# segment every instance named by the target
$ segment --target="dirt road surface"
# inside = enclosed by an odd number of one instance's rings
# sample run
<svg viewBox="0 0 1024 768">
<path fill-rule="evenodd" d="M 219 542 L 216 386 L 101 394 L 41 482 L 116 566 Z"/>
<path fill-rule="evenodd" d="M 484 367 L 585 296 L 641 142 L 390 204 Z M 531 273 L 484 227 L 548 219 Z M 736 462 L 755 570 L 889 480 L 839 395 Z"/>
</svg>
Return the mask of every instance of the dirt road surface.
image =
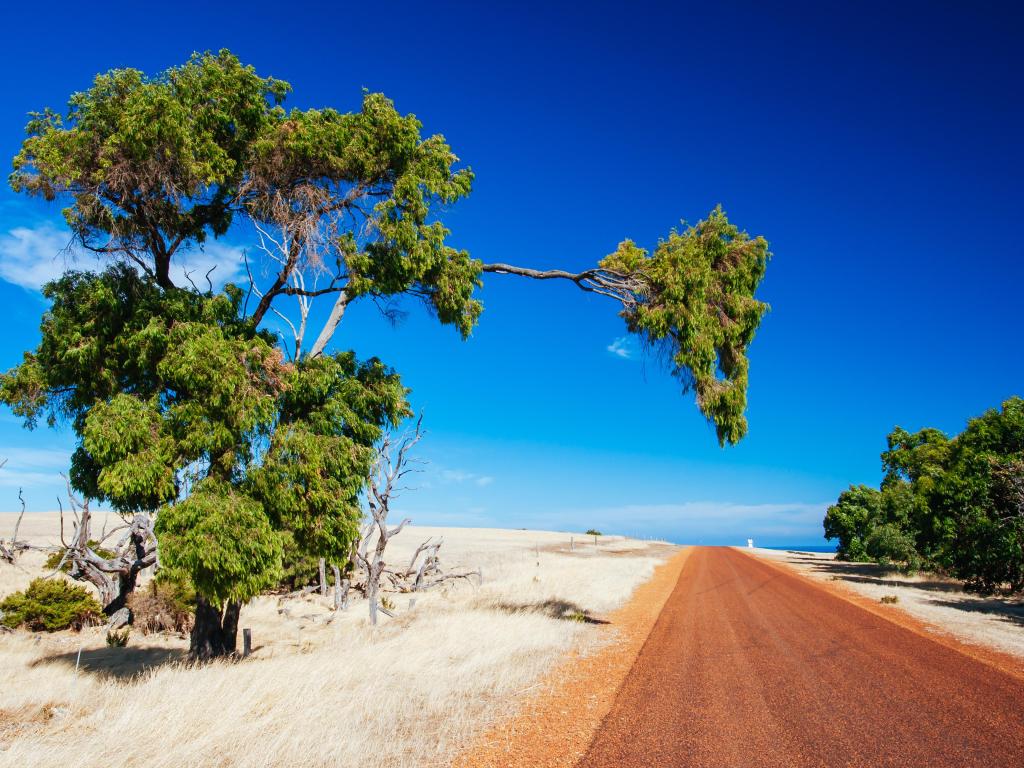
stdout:
<svg viewBox="0 0 1024 768">
<path fill-rule="evenodd" d="M 730 548 L 699 548 L 691 553 L 675 588 L 580 766 L 591 768 L 669 767 L 880 766 L 1024 766 L 1024 683 L 1021 679 L 868 611 L 795 574 Z"/>
</svg>

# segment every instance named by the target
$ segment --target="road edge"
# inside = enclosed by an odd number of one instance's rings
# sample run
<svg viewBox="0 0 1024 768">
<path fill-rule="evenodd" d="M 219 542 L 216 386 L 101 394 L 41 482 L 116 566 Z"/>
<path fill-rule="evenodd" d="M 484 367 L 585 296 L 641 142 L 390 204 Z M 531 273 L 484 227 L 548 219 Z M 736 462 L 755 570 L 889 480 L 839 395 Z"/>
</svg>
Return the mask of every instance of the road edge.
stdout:
<svg viewBox="0 0 1024 768">
<path fill-rule="evenodd" d="M 896 625 L 1019 679 L 1024 682 L 1024 658 L 978 643 L 972 643 L 962 639 L 940 624 L 925 621 L 909 613 L 896 604 L 888 605 L 880 603 L 839 582 L 823 582 L 813 578 L 795 566 L 763 556 L 740 547 L 732 548 L 768 566 L 799 577 L 811 584 L 831 594 Z"/>
<path fill-rule="evenodd" d="M 685 547 L 656 568 L 651 578 L 637 588 L 627 602 L 608 617 L 609 624 L 601 629 L 615 634 L 612 639 L 591 653 L 573 652 L 553 668 L 541 682 L 539 691 L 521 704 L 516 713 L 491 726 L 485 734 L 456 756 L 451 765 L 455 768 L 572 768 L 585 755 L 594 735 L 612 706 L 617 692 L 630 671 L 679 579 L 693 547 Z"/>
</svg>

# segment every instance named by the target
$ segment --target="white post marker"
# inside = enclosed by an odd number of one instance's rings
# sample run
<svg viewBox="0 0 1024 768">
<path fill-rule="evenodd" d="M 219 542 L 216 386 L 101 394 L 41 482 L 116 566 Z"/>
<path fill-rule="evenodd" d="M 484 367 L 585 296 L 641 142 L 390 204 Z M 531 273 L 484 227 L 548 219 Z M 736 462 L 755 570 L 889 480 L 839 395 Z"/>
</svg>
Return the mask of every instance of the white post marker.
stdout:
<svg viewBox="0 0 1024 768">
<path fill-rule="evenodd" d="M 747 540 L 747 544 L 748 548 L 753 548 L 754 546 L 753 540 L 752 538 L 748 538 Z"/>
</svg>

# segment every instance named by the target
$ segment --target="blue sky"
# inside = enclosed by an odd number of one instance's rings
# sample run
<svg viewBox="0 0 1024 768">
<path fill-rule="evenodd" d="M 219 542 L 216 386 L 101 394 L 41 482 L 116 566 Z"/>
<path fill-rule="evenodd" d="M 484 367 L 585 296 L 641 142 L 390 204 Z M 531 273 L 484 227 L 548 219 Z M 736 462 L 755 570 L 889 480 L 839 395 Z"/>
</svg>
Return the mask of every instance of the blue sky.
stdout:
<svg viewBox="0 0 1024 768">
<path fill-rule="evenodd" d="M 769 239 L 774 255 L 760 295 L 773 305 L 751 349 L 750 435 L 736 448 L 721 449 L 695 407 L 666 373 L 629 343 L 614 305 L 566 286 L 490 275 L 481 294 L 486 311 L 468 343 L 411 304 L 405 321 L 393 328 L 367 304 L 349 313 L 334 343 L 382 358 L 402 372 L 430 433 L 421 453 L 431 464 L 400 505 L 416 522 L 605 530 L 691 542 L 815 543 L 825 505 L 850 483 L 877 483 L 885 434 L 895 425 L 959 430 L 967 418 L 1022 391 L 1020 187 L 1024 164 L 1020 11 L 1011 4 L 860 4 L 846 9 L 762 4 L 348 4 L 331 8 L 297 2 L 287 5 L 176 4 L 157 13 L 137 4 L 48 5 L 45 27 L 34 9 L 5 10 L 6 28 L 20 30 L 0 51 L 8 75 L 0 121 L 0 156 L 16 153 L 28 111 L 62 104 L 98 72 L 126 65 L 153 72 L 184 61 L 191 51 L 228 47 L 262 73 L 292 82 L 291 105 L 357 109 L 363 87 L 385 93 L 447 140 L 477 175 L 474 193 L 445 217 L 454 243 L 482 259 L 539 267 L 584 268 L 629 237 L 650 248 L 682 219 L 696 220 L 720 202 L 739 226 Z M 31 286 L 59 267 L 59 211 L 17 197 L 5 188 L 0 193 L 0 290 L 8 322 L 0 343 L 0 367 L 10 367 L 35 341 L 43 301 Z M 23 431 L 9 411 L 0 413 L 0 509 L 15 509 L 20 486 L 30 509 L 52 509 L 71 442 L 67 434 Z M 197 258 L 224 258 L 251 244 L 237 232 Z"/>
</svg>

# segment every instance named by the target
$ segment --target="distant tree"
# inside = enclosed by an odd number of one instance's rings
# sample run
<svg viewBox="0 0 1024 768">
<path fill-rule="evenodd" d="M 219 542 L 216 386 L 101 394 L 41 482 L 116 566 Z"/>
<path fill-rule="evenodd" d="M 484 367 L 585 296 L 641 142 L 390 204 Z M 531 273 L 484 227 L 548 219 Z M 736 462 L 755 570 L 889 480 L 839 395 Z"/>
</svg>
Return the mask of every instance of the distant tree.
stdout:
<svg viewBox="0 0 1024 768">
<path fill-rule="evenodd" d="M 877 490 L 864 485 L 853 486 L 841 493 L 836 504 L 829 507 L 824 518 L 824 530 L 826 539 L 838 539 L 837 553 L 840 559 L 857 561 L 868 559 L 866 541 L 872 530 L 881 516 L 881 493 Z"/>
<path fill-rule="evenodd" d="M 367 298 L 389 312 L 392 301 L 406 295 L 421 299 L 439 320 L 468 337 L 483 308 L 474 295 L 484 272 L 563 280 L 616 301 L 628 329 L 662 351 L 725 445 L 746 434 L 747 348 L 767 307 L 754 296 L 770 258 L 766 241 L 741 233 L 718 207 L 703 221 L 670 235 L 649 254 L 627 240 L 590 270 L 574 272 L 482 263 L 450 245 L 439 212 L 469 194 L 473 177 L 439 134 L 423 138 L 417 118 L 401 114 L 381 94 L 365 94 L 360 112 L 282 109 L 287 83 L 258 75 L 227 51 L 194 55 L 187 63 L 152 78 L 129 68 L 98 76 L 89 90 L 74 94 L 64 115 L 49 110 L 33 115 L 10 180 L 15 191 L 68 202 L 63 214 L 80 245 L 110 259 L 111 266 L 99 274 L 72 272 L 44 288 L 51 307 L 43 317 L 41 345 L 0 380 L 0 396 L 30 426 L 69 422 L 79 442 L 70 467 L 73 488 L 126 514 L 155 514 L 161 566 L 196 586 L 198 604 L 191 653 L 201 659 L 232 652 L 240 604 L 279 579 L 285 542 L 296 557 L 345 558 L 358 531 L 359 505 L 376 439 L 409 412 L 406 391 L 395 373 L 376 360 L 358 362 L 352 353 L 327 353 L 330 342 L 350 303 Z M 228 285 L 218 293 L 207 275 L 175 281 L 182 254 L 229 232 L 252 238 L 247 291 Z M 313 301 L 325 296 L 331 305 L 310 344 Z M 267 329 L 288 329 L 290 340 Z"/>
</svg>

